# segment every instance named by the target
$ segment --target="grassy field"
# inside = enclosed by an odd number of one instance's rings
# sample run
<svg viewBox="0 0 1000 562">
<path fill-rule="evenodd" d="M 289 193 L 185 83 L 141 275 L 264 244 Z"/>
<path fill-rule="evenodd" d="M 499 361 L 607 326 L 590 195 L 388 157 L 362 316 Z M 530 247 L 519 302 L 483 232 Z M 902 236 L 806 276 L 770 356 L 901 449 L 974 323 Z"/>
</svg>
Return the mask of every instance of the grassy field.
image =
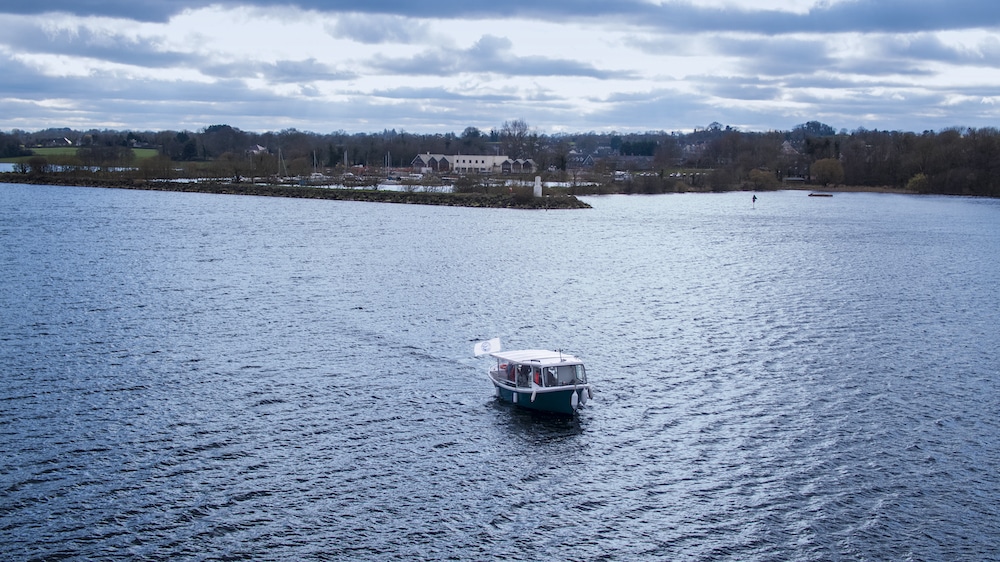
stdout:
<svg viewBox="0 0 1000 562">
<path fill-rule="evenodd" d="M 57 158 L 69 156 L 75 156 L 78 148 L 76 147 L 55 147 L 47 148 L 32 148 L 34 155 L 49 158 Z M 158 150 L 149 148 L 141 148 L 133 150 L 138 161 L 158 155 Z M 7 163 L 14 163 L 28 160 L 32 156 L 23 156 L 21 157 L 0 159 L 0 162 Z"/>
</svg>

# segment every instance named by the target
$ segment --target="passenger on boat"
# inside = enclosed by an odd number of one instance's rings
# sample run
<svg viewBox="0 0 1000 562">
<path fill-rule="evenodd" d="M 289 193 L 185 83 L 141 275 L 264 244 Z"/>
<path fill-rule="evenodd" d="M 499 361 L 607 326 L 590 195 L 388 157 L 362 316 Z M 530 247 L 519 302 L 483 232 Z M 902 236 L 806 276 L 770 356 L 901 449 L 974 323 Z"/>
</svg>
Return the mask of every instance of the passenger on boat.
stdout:
<svg viewBox="0 0 1000 562">
<path fill-rule="evenodd" d="M 531 369 L 528 365 L 520 365 L 517 375 L 517 387 L 529 387 L 529 380 Z"/>
</svg>

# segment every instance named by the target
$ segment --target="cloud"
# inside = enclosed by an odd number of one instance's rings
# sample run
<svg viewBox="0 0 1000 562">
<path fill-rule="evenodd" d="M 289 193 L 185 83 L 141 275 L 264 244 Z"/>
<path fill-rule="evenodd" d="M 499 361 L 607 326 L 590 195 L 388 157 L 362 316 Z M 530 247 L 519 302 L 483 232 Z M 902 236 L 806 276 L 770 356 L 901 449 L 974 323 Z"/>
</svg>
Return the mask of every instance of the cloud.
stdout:
<svg viewBox="0 0 1000 562">
<path fill-rule="evenodd" d="M 200 67 L 201 71 L 210 76 L 235 79 L 242 78 L 257 78 L 276 83 L 296 83 L 320 81 L 340 81 L 349 80 L 359 77 L 356 73 L 349 71 L 341 71 L 319 62 L 313 58 L 302 60 L 281 60 L 273 62 L 252 61 L 206 64 Z"/>
<path fill-rule="evenodd" d="M 0 13 L 19 15 L 33 15 L 62 13 L 85 17 L 90 16 L 118 18 L 140 21 L 162 22 L 190 7 L 195 7 L 203 3 L 184 0 L 146 0 L 139 2 L 128 0 L 49 0 L 45 2 L 9 2 L 0 8 Z"/>
<path fill-rule="evenodd" d="M 3 79 L 0 83 L 0 99 L 8 98 L 13 99 L 27 98 L 36 95 L 40 91 L 45 91 L 56 86 L 58 81 L 40 74 L 34 69 L 20 61 L 8 55 L 0 57 L 0 75 Z"/>
<path fill-rule="evenodd" d="M 707 96 L 713 96 L 719 98 L 748 101 L 776 100 L 781 97 L 783 90 L 777 82 L 771 82 L 760 79 L 736 77 L 726 77 L 704 76 L 695 78 L 699 85 L 699 89 Z"/>
<path fill-rule="evenodd" d="M 740 59 L 739 65 L 745 74 L 782 75 L 814 71 L 832 66 L 836 62 L 826 42 L 819 38 L 808 39 L 788 37 L 723 37 L 712 40 L 712 46 L 717 54 Z"/>
<path fill-rule="evenodd" d="M 326 26 L 327 31 L 332 37 L 348 39 L 366 44 L 399 43 L 405 44 L 414 43 L 425 39 L 429 36 L 426 23 L 400 16 L 366 15 L 350 13 L 338 17 L 336 23 Z"/>
<path fill-rule="evenodd" d="M 416 100 L 453 102 L 458 101 L 473 101 L 483 103 L 499 103 L 517 100 L 520 97 L 510 93 L 506 94 L 488 93 L 467 93 L 457 92 L 441 87 L 430 87 L 420 88 L 403 86 L 389 89 L 374 90 L 366 95 L 391 99 L 412 101 Z"/>
<path fill-rule="evenodd" d="M 152 67 L 166 67 L 188 65 L 197 59 L 192 54 L 175 51 L 163 47 L 167 39 L 161 35 L 131 35 L 99 27 L 92 27 L 76 23 L 14 19 L 5 23 L 4 33 L 0 38 L 0 45 L 6 45 L 12 49 L 24 53 L 62 55 L 95 59 L 113 63 Z"/>
<path fill-rule="evenodd" d="M 634 77 L 632 72 L 601 70 L 589 64 L 574 60 L 549 58 L 540 56 L 527 57 L 514 55 L 511 51 L 513 44 L 509 38 L 484 34 L 473 46 L 464 50 L 460 49 L 449 51 L 437 48 L 430 49 L 408 58 L 378 56 L 368 62 L 375 69 L 384 73 L 443 76 L 467 73 L 491 73 L 509 76 L 575 76 L 599 79 Z"/>
<path fill-rule="evenodd" d="M 885 58 L 940 62 L 967 65 L 982 65 L 1000 68 L 1000 39 L 992 35 L 978 42 L 973 46 L 959 46 L 946 44 L 936 35 L 923 33 L 909 36 L 885 36 L 876 41 L 877 55 Z"/>
<path fill-rule="evenodd" d="M 644 0 L 620 0 L 613 2 L 598 0 L 555 0 L 548 2 L 533 0 L 514 0 L 500 3 L 490 0 L 428 0 L 422 3 L 399 0 L 372 0 L 361 3 L 351 0 L 298 0 L 295 5 L 300 9 L 322 13 L 342 13 L 390 16 L 402 18 L 475 19 L 487 18 L 496 20 L 527 19 L 558 21 L 615 21 L 679 32 L 688 32 L 692 30 L 737 31 L 771 34 L 782 34 L 799 32 L 832 33 L 849 31 L 870 32 L 915 32 L 932 30 L 989 27 L 1000 25 L 1000 3 L 978 0 L 862 0 L 814 3 L 808 11 L 758 7 L 757 3 L 745 2 L 727 6 L 714 5 L 698 6 L 686 0 L 651 2 Z M 287 7 L 287 2 L 276 0 L 255 0 L 247 1 L 151 0 L 144 2 L 124 0 L 50 0 L 46 2 L 13 2 L 0 9 L 0 13 L 21 14 L 67 13 L 82 16 L 96 16 L 160 22 L 188 10 L 217 6 Z M 359 34 L 370 40 L 380 37 L 378 28 L 385 23 L 378 23 Z"/>
<path fill-rule="evenodd" d="M 608 123 L 632 123 L 635 130 L 670 130 L 691 129 L 708 124 L 718 119 L 718 113 L 711 105 L 706 96 L 687 93 L 677 89 L 660 88 L 651 90 L 612 95 L 604 99 L 591 110 L 580 116 L 582 130 L 609 130 Z"/>
</svg>

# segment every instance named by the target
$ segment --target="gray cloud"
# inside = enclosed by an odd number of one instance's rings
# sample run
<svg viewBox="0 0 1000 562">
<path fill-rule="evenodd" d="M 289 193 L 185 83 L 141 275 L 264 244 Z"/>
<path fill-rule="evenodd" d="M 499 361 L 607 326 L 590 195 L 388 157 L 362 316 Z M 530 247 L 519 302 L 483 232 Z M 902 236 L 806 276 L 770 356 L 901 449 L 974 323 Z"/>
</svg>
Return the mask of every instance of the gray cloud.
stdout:
<svg viewBox="0 0 1000 562">
<path fill-rule="evenodd" d="M 7 2 L 0 9 L 0 13 L 24 15 L 34 15 L 52 13 L 64 13 L 82 16 L 97 16 L 121 18 L 139 21 L 164 21 L 188 8 L 208 4 L 183 0 L 147 0 L 140 2 L 129 0 L 51 0 L 44 2 Z"/>
<path fill-rule="evenodd" d="M 166 42 L 166 38 L 158 36 L 148 36 L 140 39 L 127 36 L 123 34 L 99 32 L 85 26 L 79 25 L 52 30 L 45 27 L 40 22 L 23 24 L 18 22 L 5 25 L 4 32 L 0 37 L 0 45 L 7 45 L 14 51 L 91 58 L 115 63 L 157 68 L 191 65 L 197 58 L 189 54 L 166 50 L 158 47 Z"/>
<path fill-rule="evenodd" d="M 772 34 L 799 32 L 826 33 L 851 31 L 866 32 L 914 32 L 934 30 L 993 27 L 1000 25 L 1000 3 L 987 0 L 952 0 L 945 2 L 926 0 L 857 0 L 849 2 L 821 3 L 804 14 L 772 10 L 743 10 L 696 6 L 688 2 L 671 2 L 660 5 L 638 0 L 621 0 L 614 2 L 595 0 L 555 0 L 548 2 L 517 0 L 502 3 L 486 0 L 430 0 L 423 2 L 395 0 L 372 0 L 362 3 L 344 0 L 300 0 L 294 4 L 303 9 L 330 13 L 377 14 L 413 18 L 486 18 L 499 19 L 524 18 L 554 21 L 579 20 L 605 21 L 609 19 L 673 31 L 688 32 L 693 30 L 738 31 Z M 232 1 L 152 0 L 142 3 L 123 0 L 50 0 L 43 3 L 15 2 L 0 9 L 0 13 L 37 14 L 52 12 L 126 18 L 141 21 L 164 21 L 185 10 L 213 5 L 250 5 L 262 7 L 287 6 L 286 2 L 275 0 Z M 360 34 L 373 41 L 381 34 L 376 27 Z"/>
<path fill-rule="evenodd" d="M 634 73 L 602 70 L 580 61 L 542 57 L 518 57 L 510 52 L 512 45 L 510 39 L 485 34 L 470 49 L 449 51 L 430 49 L 409 58 L 376 57 L 369 63 L 373 68 L 384 73 L 444 76 L 467 72 L 500 74 L 510 76 L 577 76 L 601 79 L 634 77 Z"/>
<path fill-rule="evenodd" d="M 520 97 L 510 94 L 471 94 L 455 92 L 442 87 L 415 88 L 411 87 L 400 87 L 396 88 L 376 90 L 367 95 L 392 99 L 444 101 L 448 102 L 463 101 L 473 101 L 485 103 L 500 103 L 518 100 Z"/>
<path fill-rule="evenodd" d="M 426 24 L 412 19 L 400 16 L 368 15 L 352 13 L 339 16 L 337 23 L 327 26 L 327 31 L 332 37 L 348 39 L 367 44 L 396 43 L 410 44 L 426 38 L 428 34 Z"/>
<path fill-rule="evenodd" d="M 271 82 L 282 83 L 297 83 L 319 81 L 341 81 L 356 78 L 357 74 L 353 72 L 337 70 L 317 61 L 313 57 L 305 60 L 283 60 L 270 63 L 255 61 L 249 61 L 229 63 L 204 63 L 198 68 L 206 75 L 223 78 L 262 78 Z"/>
<path fill-rule="evenodd" d="M 0 57 L 0 75 L 3 79 L 0 83 L 0 99 L 7 98 L 17 99 L 30 97 L 41 91 L 51 90 L 58 82 L 42 75 L 20 62 L 9 57 Z M 76 92 L 67 92 L 71 94 Z"/>
<path fill-rule="evenodd" d="M 805 72 L 811 72 L 834 65 L 834 59 L 829 52 L 825 42 L 819 39 L 778 38 L 758 36 L 754 38 L 719 37 L 712 41 L 712 45 L 716 52 L 725 56 L 740 58 L 747 74 L 781 75 Z"/>
<path fill-rule="evenodd" d="M 593 111 L 578 118 L 582 121 L 581 130 L 606 129 L 609 124 L 630 123 L 630 128 L 641 130 L 663 130 L 692 129 L 719 120 L 720 113 L 708 104 L 706 96 L 687 94 L 673 89 L 658 89 L 643 93 L 618 94 L 609 97 Z"/>
<path fill-rule="evenodd" d="M 781 97 L 783 90 L 778 83 L 754 78 L 701 76 L 691 78 L 700 84 L 703 92 L 708 95 L 729 99 L 747 101 L 755 101 L 774 100 Z"/>
<path fill-rule="evenodd" d="M 877 48 L 876 56 L 885 58 L 909 60 L 932 61 L 964 65 L 984 65 L 994 67 L 1000 66 L 1000 39 L 993 35 L 975 47 L 962 49 L 946 45 L 933 35 L 923 34 L 918 34 L 913 36 L 889 36 L 880 38 L 875 44 Z"/>
</svg>

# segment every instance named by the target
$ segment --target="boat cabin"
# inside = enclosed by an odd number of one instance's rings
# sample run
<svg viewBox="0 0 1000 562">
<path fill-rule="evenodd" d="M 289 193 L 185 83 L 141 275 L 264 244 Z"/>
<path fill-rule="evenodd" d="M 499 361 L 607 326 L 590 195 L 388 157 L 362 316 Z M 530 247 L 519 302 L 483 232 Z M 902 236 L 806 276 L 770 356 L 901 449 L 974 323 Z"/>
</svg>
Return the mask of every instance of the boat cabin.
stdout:
<svg viewBox="0 0 1000 562">
<path fill-rule="evenodd" d="M 566 365 L 543 365 L 537 362 L 517 363 L 510 361 L 504 362 L 501 358 L 498 362 L 498 373 L 509 385 L 524 388 L 529 388 L 533 385 L 545 388 L 582 384 L 586 384 L 586 375 L 584 365 L 579 363 Z"/>
<path fill-rule="evenodd" d="M 491 369 L 491 376 L 497 384 L 520 389 L 563 389 L 587 384 L 586 371 L 582 361 L 574 356 L 557 351 L 539 350 L 497 351 L 491 354 L 497 361 L 495 368 Z"/>
</svg>

